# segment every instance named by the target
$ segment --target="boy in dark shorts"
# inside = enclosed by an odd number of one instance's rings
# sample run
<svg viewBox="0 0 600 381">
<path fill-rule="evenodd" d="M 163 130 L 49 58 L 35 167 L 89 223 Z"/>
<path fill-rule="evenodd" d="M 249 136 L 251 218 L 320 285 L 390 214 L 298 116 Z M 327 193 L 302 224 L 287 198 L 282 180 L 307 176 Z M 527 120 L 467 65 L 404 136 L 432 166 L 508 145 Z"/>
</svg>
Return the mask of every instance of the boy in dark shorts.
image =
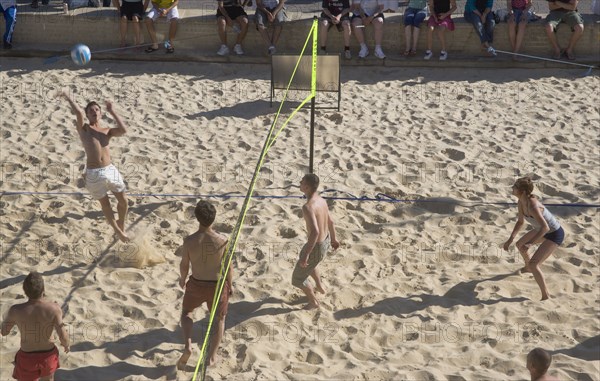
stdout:
<svg viewBox="0 0 600 381">
<path fill-rule="evenodd" d="M 349 48 L 351 31 L 349 14 L 350 12 L 350 4 L 349 0 L 322 0 L 322 6 L 323 10 L 321 14 L 321 18 L 320 22 L 321 26 L 320 30 L 321 48 L 322 52 L 326 52 L 327 39 L 329 29 L 335 25 L 339 33 L 343 31 L 344 45 L 344 57 L 347 59 L 351 59 L 351 53 Z"/>
<path fill-rule="evenodd" d="M 237 35 L 236 43 L 233 49 L 237 55 L 243 55 L 244 53 L 241 45 L 246 36 L 248 29 L 248 16 L 244 9 L 249 0 L 244 0 L 240 3 L 241 0 L 224 0 L 218 1 L 217 18 L 218 33 L 221 42 L 221 46 L 217 53 L 217 54 L 221 56 L 229 55 L 229 49 L 227 45 L 227 37 L 226 30 L 227 26 L 232 26 Z"/>
<path fill-rule="evenodd" d="M 584 22 L 582 17 L 576 8 L 580 0 L 547 0 L 550 11 L 545 20 L 546 24 L 545 27 L 546 33 L 554 50 L 552 58 L 559 59 L 563 56 L 570 60 L 575 60 L 574 49 L 576 44 L 583 34 L 584 28 Z M 572 34 L 566 49 L 562 50 L 558 43 L 555 33 L 559 24 L 565 23 L 571 28 Z"/>
<path fill-rule="evenodd" d="M 129 21 L 133 23 L 134 37 L 134 44 L 137 45 L 141 44 L 140 23 L 145 12 L 142 0 L 122 0 L 122 4 L 119 4 L 119 0 L 113 0 L 115 6 L 120 16 L 120 47 L 126 47 L 126 38 Z"/>
</svg>

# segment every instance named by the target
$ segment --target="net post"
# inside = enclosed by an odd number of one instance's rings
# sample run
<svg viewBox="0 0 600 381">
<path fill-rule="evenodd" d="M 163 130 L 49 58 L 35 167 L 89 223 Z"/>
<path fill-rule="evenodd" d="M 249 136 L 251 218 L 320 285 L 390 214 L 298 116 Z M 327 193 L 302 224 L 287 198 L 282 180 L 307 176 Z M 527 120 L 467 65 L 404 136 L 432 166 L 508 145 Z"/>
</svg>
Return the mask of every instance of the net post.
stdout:
<svg viewBox="0 0 600 381">
<path fill-rule="evenodd" d="M 314 140 L 315 118 L 315 100 L 316 94 L 317 72 L 318 32 L 318 20 L 317 16 L 314 16 L 311 30 L 312 36 L 312 60 L 311 83 L 311 102 L 310 125 L 310 136 L 309 159 L 309 173 L 314 173 Z"/>
</svg>

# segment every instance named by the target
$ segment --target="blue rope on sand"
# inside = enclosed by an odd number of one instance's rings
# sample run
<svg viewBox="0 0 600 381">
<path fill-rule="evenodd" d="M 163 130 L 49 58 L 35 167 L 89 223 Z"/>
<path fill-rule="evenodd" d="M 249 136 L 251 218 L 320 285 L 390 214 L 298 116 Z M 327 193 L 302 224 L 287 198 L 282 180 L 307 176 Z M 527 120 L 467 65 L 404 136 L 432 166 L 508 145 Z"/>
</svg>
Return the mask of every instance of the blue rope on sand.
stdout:
<svg viewBox="0 0 600 381">
<path fill-rule="evenodd" d="M 396 203 L 427 203 L 450 204 L 465 206 L 481 206 L 485 205 L 508 206 L 513 206 L 518 204 L 514 202 L 497 202 L 475 201 L 463 201 L 449 202 L 448 200 L 434 199 L 398 199 L 383 193 L 377 193 L 374 197 L 366 196 L 356 196 L 349 193 L 333 189 L 324 189 L 321 194 L 334 192 L 347 194 L 349 196 L 323 196 L 324 199 L 344 201 L 373 202 Z M 168 193 L 128 193 L 129 196 L 136 197 L 156 197 L 179 198 L 219 198 L 223 199 L 238 198 L 245 198 L 244 195 L 232 193 L 218 194 L 190 194 Z M 19 195 L 54 195 L 85 196 L 88 194 L 81 192 L 44 192 L 22 191 L 2 191 L 0 196 Z M 570 203 L 543 203 L 547 206 L 560 207 L 593 208 L 600 208 L 600 204 Z M 305 196 L 283 195 L 254 195 L 253 198 L 260 199 L 303 199 Z"/>
</svg>

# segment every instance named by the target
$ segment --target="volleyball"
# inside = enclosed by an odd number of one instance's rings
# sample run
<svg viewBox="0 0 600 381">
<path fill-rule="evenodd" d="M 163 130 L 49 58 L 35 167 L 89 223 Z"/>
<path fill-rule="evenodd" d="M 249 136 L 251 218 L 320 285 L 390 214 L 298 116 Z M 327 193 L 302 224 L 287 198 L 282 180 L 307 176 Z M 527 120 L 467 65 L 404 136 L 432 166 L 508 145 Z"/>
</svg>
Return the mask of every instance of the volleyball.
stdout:
<svg viewBox="0 0 600 381">
<path fill-rule="evenodd" d="M 71 57 L 73 61 L 76 65 L 81 66 L 86 65 L 91 59 L 91 52 L 88 46 L 81 44 L 76 44 L 71 50 Z"/>
</svg>

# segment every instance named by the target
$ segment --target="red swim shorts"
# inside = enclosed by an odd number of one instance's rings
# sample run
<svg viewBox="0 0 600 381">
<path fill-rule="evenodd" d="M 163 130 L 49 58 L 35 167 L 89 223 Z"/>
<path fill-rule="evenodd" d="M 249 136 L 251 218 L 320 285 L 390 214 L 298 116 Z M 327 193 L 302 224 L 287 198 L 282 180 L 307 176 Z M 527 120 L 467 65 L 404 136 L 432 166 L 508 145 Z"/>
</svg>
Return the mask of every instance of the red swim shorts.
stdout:
<svg viewBox="0 0 600 381">
<path fill-rule="evenodd" d="M 186 284 L 185 294 L 184 295 L 182 308 L 184 313 L 192 311 L 206 302 L 209 310 L 212 309 L 213 300 L 216 289 L 217 283 L 216 281 L 201 281 L 194 278 L 190 277 Z M 222 292 L 218 309 L 216 312 L 219 317 L 224 317 L 227 313 L 228 308 L 229 288 L 225 282 Z"/>
<path fill-rule="evenodd" d="M 60 367 L 59 360 L 59 354 L 58 350 L 55 346 L 52 350 L 41 352 L 26 352 L 19 350 L 15 356 L 15 365 L 12 377 L 20 381 L 34 381 L 42 377 L 48 376 L 52 374 Z"/>
</svg>

